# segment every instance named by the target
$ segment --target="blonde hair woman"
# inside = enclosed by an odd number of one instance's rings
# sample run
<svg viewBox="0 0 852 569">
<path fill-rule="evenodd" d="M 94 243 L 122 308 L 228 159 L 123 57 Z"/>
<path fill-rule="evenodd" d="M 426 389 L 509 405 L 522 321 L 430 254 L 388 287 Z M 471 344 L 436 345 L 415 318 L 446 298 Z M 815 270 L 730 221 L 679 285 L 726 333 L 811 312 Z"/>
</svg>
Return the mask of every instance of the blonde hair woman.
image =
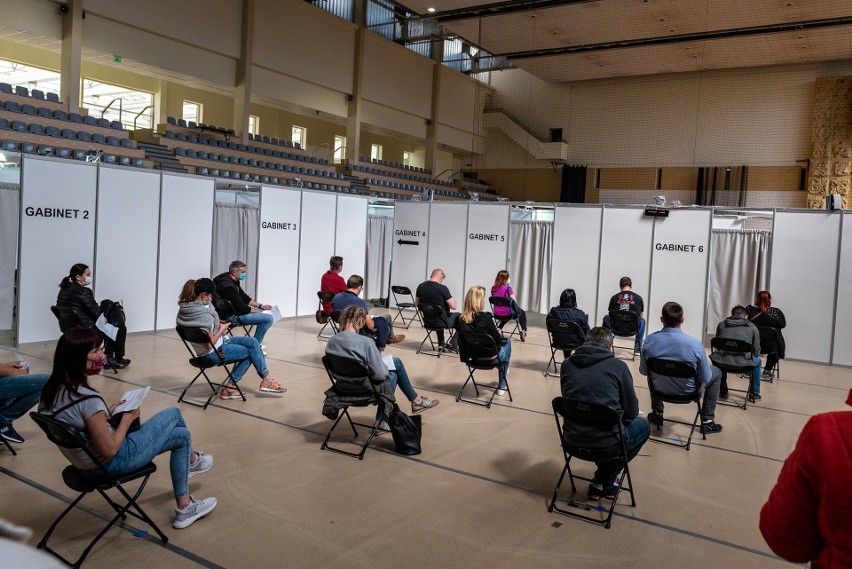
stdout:
<svg viewBox="0 0 852 569">
<path fill-rule="evenodd" d="M 506 363 L 505 367 L 499 367 L 499 383 L 496 395 L 505 395 L 505 389 L 507 385 L 506 376 L 511 353 L 511 339 L 502 337 L 496 326 L 491 313 L 484 311 L 485 294 L 486 288 L 475 284 L 466 293 L 462 312 L 456 324 L 456 331 L 461 332 L 472 332 L 485 333 L 491 335 L 500 350 L 497 358 L 500 363 Z"/>
</svg>

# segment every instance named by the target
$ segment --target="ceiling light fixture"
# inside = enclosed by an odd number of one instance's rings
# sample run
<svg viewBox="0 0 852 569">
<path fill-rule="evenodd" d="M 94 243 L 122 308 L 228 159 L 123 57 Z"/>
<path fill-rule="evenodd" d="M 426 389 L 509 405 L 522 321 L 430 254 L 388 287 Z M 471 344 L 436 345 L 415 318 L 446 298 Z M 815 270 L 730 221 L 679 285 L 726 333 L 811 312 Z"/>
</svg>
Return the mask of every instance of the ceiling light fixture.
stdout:
<svg viewBox="0 0 852 569">
<path fill-rule="evenodd" d="M 433 13 L 437 10 L 433 7 L 429 7 L 428 9 L 427 7 L 427 12 L 432 13 Z"/>
</svg>

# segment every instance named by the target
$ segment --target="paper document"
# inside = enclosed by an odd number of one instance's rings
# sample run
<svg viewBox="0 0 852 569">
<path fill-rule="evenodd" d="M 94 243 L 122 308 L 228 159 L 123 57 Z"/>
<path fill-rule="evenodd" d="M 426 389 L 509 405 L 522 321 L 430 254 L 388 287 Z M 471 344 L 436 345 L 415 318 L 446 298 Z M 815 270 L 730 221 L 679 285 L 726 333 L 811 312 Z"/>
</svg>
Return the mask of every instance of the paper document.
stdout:
<svg viewBox="0 0 852 569">
<path fill-rule="evenodd" d="M 139 408 L 150 389 L 150 386 L 138 389 L 125 392 L 122 398 L 126 402 L 118 406 L 117 406 L 113 413 L 113 415 L 126 411 L 130 411 Z"/>
<path fill-rule="evenodd" d="M 112 340 L 115 341 L 117 336 L 118 331 L 118 327 L 108 323 L 103 313 L 98 318 L 95 324 L 97 328 Z"/>
<path fill-rule="evenodd" d="M 394 371 L 395 369 L 395 365 L 393 360 L 393 356 L 388 355 L 384 355 L 382 359 L 386 365 L 389 371 Z"/>
<path fill-rule="evenodd" d="M 274 305 L 271 310 L 263 311 L 272 315 L 274 319 L 274 323 L 282 319 L 282 315 L 278 306 Z"/>
</svg>

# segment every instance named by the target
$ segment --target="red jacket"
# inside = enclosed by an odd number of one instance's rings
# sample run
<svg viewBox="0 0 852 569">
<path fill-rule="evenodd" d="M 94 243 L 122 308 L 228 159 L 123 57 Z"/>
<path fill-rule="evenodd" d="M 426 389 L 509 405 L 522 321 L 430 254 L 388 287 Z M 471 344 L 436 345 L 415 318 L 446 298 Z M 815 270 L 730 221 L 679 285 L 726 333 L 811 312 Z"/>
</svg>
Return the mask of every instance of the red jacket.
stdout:
<svg viewBox="0 0 852 569">
<path fill-rule="evenodd" d="M 797 563 L 812 562 L 812 569 L 836 569 L 852 567 L 852 492 L 849 487 L 852 480 L 852 411 L 819 414 L 811 418 L 800 435 L 795 449 L 785 463 L 777 482 L 761 512 L 760 529 L 767 543 L 776 554 L 789 561 Z M 846 404 L 852 406 L 852 389 Z"/>
<path fill-rule="evenodd" d="M 320 290 L 326 292 L 330 292 L 336 294 L 340 293 L 346 290 L 346 281 L 336 272 L 330 270 L 322 275 Z M 323 311 L 328 316 L 332 313 L 331 303 L 327 303 L 323 302 Z"/>
</svg>

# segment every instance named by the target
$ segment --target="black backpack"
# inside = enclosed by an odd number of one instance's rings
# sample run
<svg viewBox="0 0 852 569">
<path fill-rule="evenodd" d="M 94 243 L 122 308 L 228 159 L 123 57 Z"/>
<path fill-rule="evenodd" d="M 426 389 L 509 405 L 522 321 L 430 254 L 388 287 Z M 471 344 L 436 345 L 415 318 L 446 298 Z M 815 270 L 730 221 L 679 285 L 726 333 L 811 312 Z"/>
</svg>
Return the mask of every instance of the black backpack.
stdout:
<svg viewBox="0 0 852 569">
<path fill-rule="evenodd" d="M 104 299 L 100 304 L 101 313 L 106 317 L 108 323 L 118 327 L 127 325 L 123 306 L 118 302 L 113 301 L 109 299 Z"/>
</svg>

